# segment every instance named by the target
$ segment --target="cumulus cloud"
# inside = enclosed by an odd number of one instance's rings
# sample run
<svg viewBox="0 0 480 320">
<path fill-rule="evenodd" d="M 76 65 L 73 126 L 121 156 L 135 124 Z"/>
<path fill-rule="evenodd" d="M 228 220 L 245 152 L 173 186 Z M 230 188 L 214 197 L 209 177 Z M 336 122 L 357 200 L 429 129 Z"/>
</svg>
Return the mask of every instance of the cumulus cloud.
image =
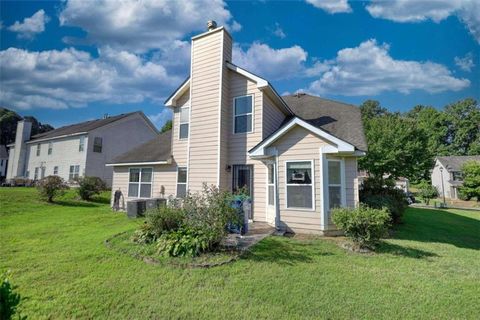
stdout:
<svg viewBox="0 0 480 320">
<path fill-rule="evenodd" d="M 354 48 L 346 48 L 339 51 L 334 59 L 321 62 L 317 66 L 320 73 L 318 79 L 311 83 L 307 91 L 317 94 L 331 94 L 352 96 L 375 95 L 385 92 L 391 92 L 396 91 L 407 94 L 415 90 L 421 90 L 431 93 L 436 93 L 446 91 L 457 91 L 467 88 L 470 84 L 469 80 L 461 78 L 455 78 L 449 70 L 443 65 L 427 61 L 423 62 L 402 60 L 396 60 L 389 55 L 389 46 L 385 44 L 380 45 L 373 39 L 364 42 Z"/>
<path fill-rule="evenodd" d="M 331 14 L 340 13 L 348 13 L 352 12 L 352 10 L 347 0 L 306 0 L 306 2 L 311 4 L 317 8 L 321 9 Z"/>
<path fill-rule="evenodd" d="M 162 1 L 148 0 L 142 1 L 128 0 L 119 2 L 108 0 L 95 1 L 69 0 L 61 12 L 59 17 L 61 25 L 76 26 L 81 28 L 87 32 L 87 42 L 102 46 L 108 45 L 113 48 L 138 52 L 144 52 L 170 45 L 173 41 L 180 40 L 191 33 L 206 30 L 206 21 L 213 19 L 220 25 L 224 25 L 232 31 L 237 31 L 241 29 L 241 25 L 233 19 L 231 14 L 222 0 L 202 1 L 198 0 L 186 1 Z"/>
<path fill-rule="evenodd" d="M 17 109 L 29 109 L 35 107 L 42 107 L 55 109 L 84 106 L 90 103 L 105 101 L 112 104 L 129 103 L 138 103 L 146 100 L 161 103 L 166 96 L 181 79 L 168 73 L 165 67 L 157 63 L 143 59 L 142 57 L 126 51 L 118 51 L 105 47 L 99 50 L 99 58 L 93 58 L 89 53 L 71 48 L 60 50 L 51 50 L 35 52 L 14 48 L 0 51 L 0 72 L 2 76 L 2 89 L 0 93 L 0 104 L 11 106 Z"/>
<path fill-rule="evenodd" d="M 410 0 L 395 0 L 391 1 L 373 0 L 370 4 L 366 6 L 367 11 L 374 17 L 386 19 L 398 22 L 418 22 L 430 19 L 437 23 L 452 15 L 456 15 L 464 23 L 476 40 L 480 43 L 480 1 L 476 0 L 430 0 L 426 1 Z"/>
<path fill-rule="evenodd" d="M 475 64 L 473 60 L 473 55 L 470 51 L 470 53 L 468 53 L 463 57 L 455 57 L 454 60 L 455 64 L 462 70 L 467 72 L 471 72 L 472 68 L 475 67 Z"/>
<path fill-rule="evenodd" d="M 288 48 L 274 49 L 265 44 L 261 43 L 255 42 L 246 50 L 237 45 L 233 47 L 233 62 L 238 65 L 254 73 L 271 80 L 283 79 L 297 77 L 303 73 L 305 68 L 304 65 L 307 59 L 308 54 L 304 49 L 296 45 Z"/>
<path fill-rule="evenodd" d="M 268 30 L 275 36 L 279 38 L 283 39 L 287 36 L 286 35 L 283 30 L 280 26 L 278 22 L 276 22 L 274 28 L 269 28 Z"/>
<path fill-rule="evenodd" d="M 156 114 L 148 115 L 148 118 L 155 124 L 157 128 L 161 129 L 163 126 L 167 121 L 172 119 L 172 112 L 168 107 L 167 109 L 166 107 L 162 109 L 162 111 Z"/>
<path fill-rule="evenodd" d="M 41 32 L 45 31 L 45 24 L 49 22 L 50 18 L 46 15 L 44 10 L 42 8 L 30 17 L 24 19 L 22 22 L 17 21 L 7 29 L 11 31 L 17 33 L 19 38 L 25 38 L 30 39 Z"/>
</svg>

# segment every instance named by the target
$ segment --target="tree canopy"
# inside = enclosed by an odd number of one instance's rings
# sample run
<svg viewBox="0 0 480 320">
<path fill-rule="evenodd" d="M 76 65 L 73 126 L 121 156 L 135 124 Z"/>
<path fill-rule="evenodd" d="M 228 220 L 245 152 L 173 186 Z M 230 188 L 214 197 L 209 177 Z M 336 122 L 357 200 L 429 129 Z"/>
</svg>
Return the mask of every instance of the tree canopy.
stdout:
<svg viewBox="0 0 480 320">
<path fill-rule="evenodd" d="M 480 161 L 471 161 L 465 163 L 462 168 L 463 181 L 463 185 L 459 189 L 461 198 L 468 200 L 475 198 L 480 201 Z"/>
</svg>

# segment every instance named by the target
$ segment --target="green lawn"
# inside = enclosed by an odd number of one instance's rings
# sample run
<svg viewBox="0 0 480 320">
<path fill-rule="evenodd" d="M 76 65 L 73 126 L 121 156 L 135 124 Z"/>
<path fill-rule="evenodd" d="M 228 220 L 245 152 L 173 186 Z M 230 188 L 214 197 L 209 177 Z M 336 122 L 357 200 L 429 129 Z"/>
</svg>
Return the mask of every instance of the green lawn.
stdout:
<svg viewBox="0 0 480 320">
<path fill-rule="evenodd" d="M 478 318 L 480 314 L 480 212 L 409 209 L 404 223 L 395 234 L 394 238 L 385 242 L 377 255 L 363 255 L 346 252 L 331 241 L 319 239 L 301 240 L 293 238 L 270 237 L 257 245 L 252 253 L 229 265 L 207 269 L 184 269 L 167 266 L 150 265 L 107 248 L 104 244 L 104 240 L 117 233 L 135 228 L 139 222 L 126 219 L 124 214 L 112 213 L 102 198 L 93 203 L 75 201 L 71 195 L 56 204 L 45 204 L 39 201 L 34 189 L 14 188 L 0 188 L 0 270 L 11 269 L 19 292 L 28 299 L 22 304 L 22 310 L 30 319 L 53 318 L 145 319 L 150 318 L 276 318 L 292 319 L 319 318 L 378 318 L 391 319 L 420 318 L 451 319 Z"/>
</svg>

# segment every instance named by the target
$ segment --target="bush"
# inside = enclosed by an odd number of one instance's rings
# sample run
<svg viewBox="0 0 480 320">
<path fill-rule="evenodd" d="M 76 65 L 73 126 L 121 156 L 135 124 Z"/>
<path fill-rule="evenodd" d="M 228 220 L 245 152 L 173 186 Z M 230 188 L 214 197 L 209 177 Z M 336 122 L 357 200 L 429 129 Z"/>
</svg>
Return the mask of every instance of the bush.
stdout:
<svg viewBox="0 0 480 320">
<path fill-rule="evenodd" d="M 82 200 L 90 200 L 94 195 L 98 195 L 102 191 L 106 190 L 106 185 L 104 181 L 98 177 L 88 176 L 84 177 L 82 177 L 78 179 L 79 189 L 78 187 L 77 191 Z"/>
<path fill-rule="evenodd" d="M 400 223 L 404 212 L 408 205 L 405 193 L 401 190 L 394 187 L 394 182 L 391 180 L 387 180 L 371 177 L 365 179 L 360 190 L 360 202 L 372 208 L 378 209 L 387 208 L 388 212 L 390 213 L 392 222 L 396 224 Z"/>
<path fill-rule="evenodd" d="M 0 319 L 8 320 L 13 318 L 13 316 L 17 313 L 17 309 L 22 299 L 19 293 L 14 292 L 16 287 L 11 284 L 8 278 L 8 272 L 4 272 L 4 273 L 0 275 Z M 25 318 L 18 314 L 18 319 L 26 319 L 26 315 Z"/>
<path fill-rule="evenodd" d="M 161 207 L 149 210 L 145 214 L 146 218 L 145 222 L 134 234 L 132 238 L 133 241 L 139 243 L 151 243 L 155 241 L 164 233 L 176 230 L 183 224 L 184 218 L 183 209 L 172 206 L 161 206 Z"/>
<path fill-rule="evenodd" d="M 429 204 L 430 200 L 435 198 L 438 197 L 438 191 L 435 187 L 428 183 L 428 182 L 425 181 L 420 184 L 418 195 L 428 206 Z"/>
<path fill-rule="evenodd" d="M 208 230 L 195 229 L 195 228 L 182 227 L 178 230 L 163 234 L 157 241 L 157 249 L 159 254 L 172 257 L 193 257 L 197 256 L 201 253 L 212 249 L 212 244 L 215 243 L 217 235 Z"/>
<path fill-rule="evenodd" d="M 379 241 L 383 237 L 387 234 L 390 218 L 389 212 L 385 209 L 376 209 L 365 206 L 361 206 L 358 208 L 338 208 L 332 209 L 332 219 L 336 226 L 343 230 L 346 236 L 351 239 L 356 247 L 361 248 L 373 248 Z"/>
<path fill-rule="evenodd" d="M 37 188 L 40 194 L 41 198 L 45 199 L 49 202 L 53 202 L 53 199 L 58 196 L 63 195 L 65 191 L 68 187 L 63 179 L 57 176 L 48 176 L 37 182 Z"/>
</svg>

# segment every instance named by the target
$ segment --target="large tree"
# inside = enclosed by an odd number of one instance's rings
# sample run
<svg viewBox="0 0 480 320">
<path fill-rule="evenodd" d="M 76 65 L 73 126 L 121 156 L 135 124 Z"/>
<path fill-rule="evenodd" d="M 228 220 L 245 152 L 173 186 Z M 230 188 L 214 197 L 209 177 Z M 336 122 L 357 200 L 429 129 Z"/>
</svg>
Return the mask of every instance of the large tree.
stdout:
<svg viewBox="0 0 480 320">
<path fill-rule="evenodd" d="M 448 123 L 448 146 L 450 154 L 455 155 L 461 155 L 476 154 L 480 149 L 480 108 L 475 100 L 468 98 L 451 104 L 445 107 L 445 113 Z"/>
<path fill-rule="evenodd" d="M 480 161 L 471 161 L 464 164 L 462 168 L 463 178 L 463 186 L 459 190 L 461 196 L 467 200 L 470 200 L 471 198 L 475 198 L 480 201 Z"/>
<path fill-rule="evenodd" d="M 0 145 L 6 145 L 14 142 L 16 133 L 17 122 L 23 118 L 15 112 L 5 108 L 0 108 Z M 28 120 L 32 122 L 32 127 L 31 134 L 33 135 L 49 131 L 54 129 L 51 125 L 47 124 L 43 124 L 38 121 L 35 117 L 29 116 L 25 116 L 23 119 Z"/>
</svg>

